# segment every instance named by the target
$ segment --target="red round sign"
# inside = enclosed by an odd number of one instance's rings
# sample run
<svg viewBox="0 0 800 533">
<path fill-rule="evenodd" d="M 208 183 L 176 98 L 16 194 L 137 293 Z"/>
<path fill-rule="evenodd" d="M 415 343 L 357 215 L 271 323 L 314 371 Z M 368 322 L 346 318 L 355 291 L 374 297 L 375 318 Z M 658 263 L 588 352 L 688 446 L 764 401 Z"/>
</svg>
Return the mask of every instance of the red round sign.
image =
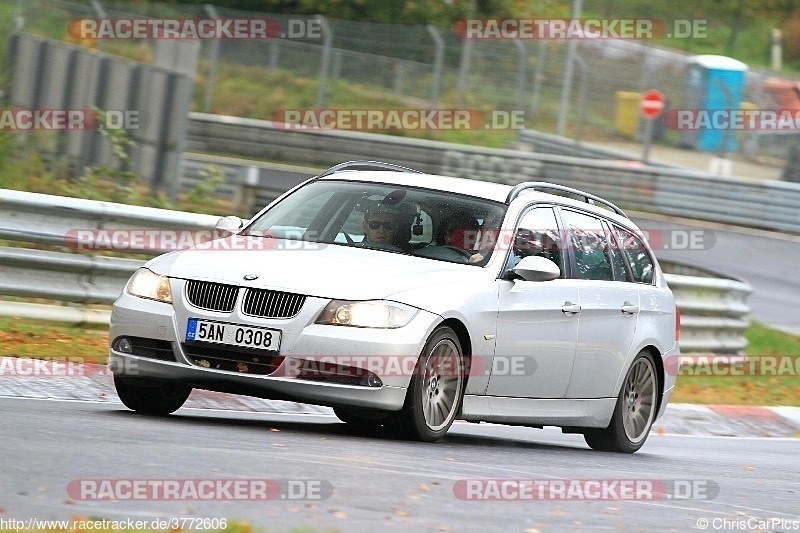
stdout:
<svg viewBox="0 0 800 533">
<path fill-rule="evenodd" d="M 645 92 L 642 97 L 640 104 L 640 109 L 642 113 L 646 118 L 651 119 L 655 118 L 660 115 L 664 108 L 665 104 L 664 95 L 659 91 L 652 89 Z"/>
</svg>

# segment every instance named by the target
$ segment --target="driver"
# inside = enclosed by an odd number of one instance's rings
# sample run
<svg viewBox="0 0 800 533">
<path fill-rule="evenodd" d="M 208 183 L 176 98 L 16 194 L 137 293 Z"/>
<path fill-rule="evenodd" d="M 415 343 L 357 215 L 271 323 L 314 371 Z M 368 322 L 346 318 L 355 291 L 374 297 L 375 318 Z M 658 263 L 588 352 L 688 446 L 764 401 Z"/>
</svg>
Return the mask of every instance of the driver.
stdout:
<svg viewBox="0 0 800 533">
<path fill-rule="evenodd" d="M 374 212 L 366 212 L 362 223 L 362 227 L 365 236 L 363 242 L 371 244 L 395 244 L 395 238 L 397 233 L 398 225 L 397 217 L 395 213 L 386 211 L 378 211 Z"/>
</svg>

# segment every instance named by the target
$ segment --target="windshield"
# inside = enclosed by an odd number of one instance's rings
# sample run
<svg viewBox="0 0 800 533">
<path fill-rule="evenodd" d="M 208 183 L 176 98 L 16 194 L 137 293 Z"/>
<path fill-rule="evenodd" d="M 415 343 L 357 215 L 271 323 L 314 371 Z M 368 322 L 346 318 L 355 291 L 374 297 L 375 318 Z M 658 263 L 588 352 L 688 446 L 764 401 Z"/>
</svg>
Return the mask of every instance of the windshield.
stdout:
<svg viewBox="0 0 800 533">
<path fill-rule="evenodd" d="M 342 181 L 314 181 L 297 190 L 254 220 L 242 234 L 248 235 L 300 240 L 339 245 L 367 248 L 457 263 L 483 265 L 489 260 L 495 239 L 491 237 L 502 222 L 506 206 L 500 203 L 451 193 L 390 185 Z"/>
</svg>

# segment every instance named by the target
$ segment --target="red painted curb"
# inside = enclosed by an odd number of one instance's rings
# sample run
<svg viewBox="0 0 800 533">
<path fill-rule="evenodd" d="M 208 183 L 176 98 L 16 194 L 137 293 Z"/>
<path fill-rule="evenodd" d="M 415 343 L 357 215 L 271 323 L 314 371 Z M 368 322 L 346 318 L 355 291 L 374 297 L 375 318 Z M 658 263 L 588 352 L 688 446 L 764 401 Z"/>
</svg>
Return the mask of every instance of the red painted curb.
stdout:
<svg viewBox="0 0 800 533">
<path fill-rule="evenodd" d="M 784 421 L 783 417 L 771 410 L 767 408 L 759 406 L 737 405 L 705 405 L 710 409 L 716 413 L 730 418 L 749 419 L 768 419 L 778 421 Z"/>
</svg>

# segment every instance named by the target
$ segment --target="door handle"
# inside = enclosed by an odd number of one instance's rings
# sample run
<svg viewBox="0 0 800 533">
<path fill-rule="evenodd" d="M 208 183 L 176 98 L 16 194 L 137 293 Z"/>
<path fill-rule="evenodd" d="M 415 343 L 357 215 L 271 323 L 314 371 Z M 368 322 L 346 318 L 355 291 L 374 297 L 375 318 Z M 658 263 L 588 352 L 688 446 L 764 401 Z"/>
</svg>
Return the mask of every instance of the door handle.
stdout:
<svg viewBox="0 0 800 533">
<path fill-rule="evenodd" d="M 638 305 L 635 305 L 628 301 L 625 301 L 621 308 L 622 313 L 626 315 L 633 315 L 639 312 L 640 309 Z"/>
<path fill-rule="evenodd" d="M 571 301 L 566 301 L 563 305 L 561 309 L 565 314 L 570 315 L 578 314 L 581 310 L 581 306 L 577 304 L 573 304 Z"/>
</svg>

